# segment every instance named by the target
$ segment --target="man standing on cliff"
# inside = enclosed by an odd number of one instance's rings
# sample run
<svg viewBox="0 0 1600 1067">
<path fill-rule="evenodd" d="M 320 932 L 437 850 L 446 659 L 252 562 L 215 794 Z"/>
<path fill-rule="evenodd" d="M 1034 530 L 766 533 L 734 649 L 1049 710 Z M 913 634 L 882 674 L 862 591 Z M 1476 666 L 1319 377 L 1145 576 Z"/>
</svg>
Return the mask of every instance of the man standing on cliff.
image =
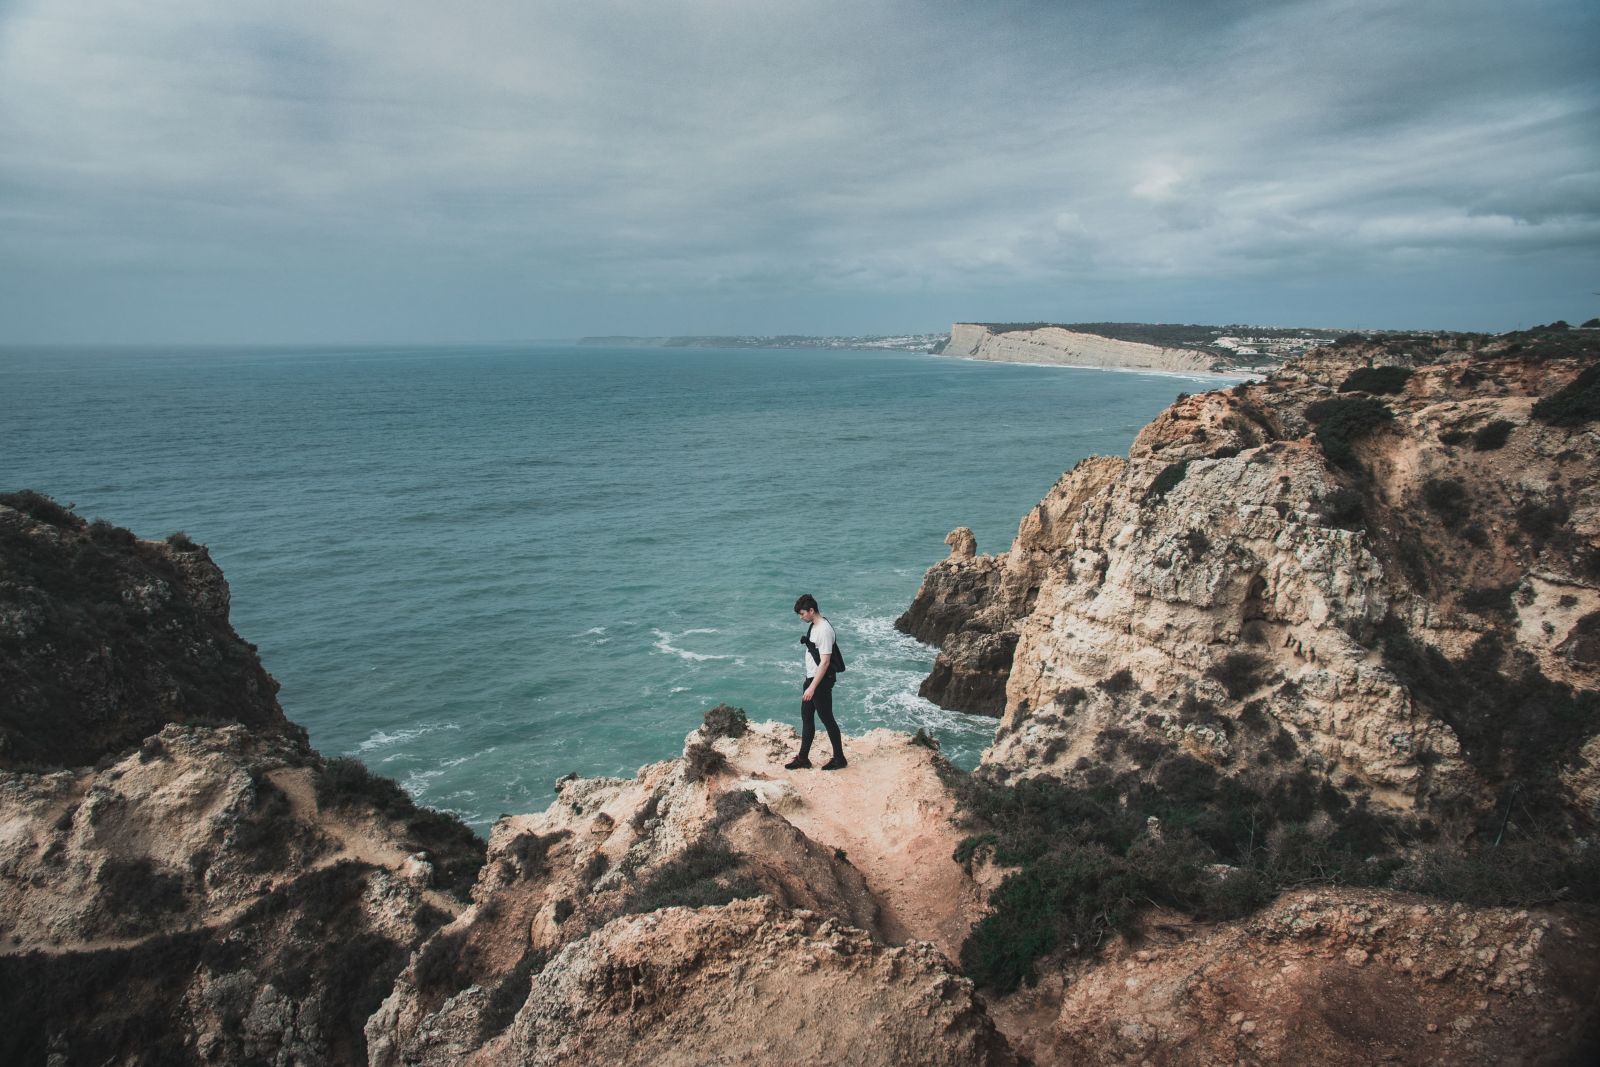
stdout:
<svg viewBox="0 0 1600 1067">
<path fill-rule="evenodd" d="M 801 637 L 805 674 L 801 709 L 802 715 L 802 737 L 799 755 L 785 765 L 786 769 L 810 768 L 809 753 L 815 732 L 814 716 L 820 716 L 833 748 L 832 758 L 822 766 L 822 770 L 837 770 L 847 766 L 842 747 L 842 737 L 833 715 L 832 692 L 836 680 L 838 659 L 835 632 L 828 620 L 821 615 L 814 597 L 807 593 L 797 600 L 794 610 L 803 622 L 808 624 L 807 632 Z"/>
</svg>

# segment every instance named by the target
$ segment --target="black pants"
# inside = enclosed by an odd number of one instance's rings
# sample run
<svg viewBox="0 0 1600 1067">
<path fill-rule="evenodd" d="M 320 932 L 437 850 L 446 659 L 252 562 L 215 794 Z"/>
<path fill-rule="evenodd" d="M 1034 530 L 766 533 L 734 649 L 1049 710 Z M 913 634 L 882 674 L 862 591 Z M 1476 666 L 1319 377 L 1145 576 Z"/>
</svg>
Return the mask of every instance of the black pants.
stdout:
<svg viewBox="0 0 1600 1067">
<path fill-rule="evenodd" d="M 843 758 L 841 734 L 833 714 L 832 692 L 835 680 L 831 675 L 818 682 L 813 698 L 809 700 L 802 700 L 802 735 L 799 759 L 808 759 L 815 732 L 814 716 L 820 716 L 833 748 L 833 758 Z M 802 693 L 809 685 L 809 679 L 802 682 Z"/>
</svg>

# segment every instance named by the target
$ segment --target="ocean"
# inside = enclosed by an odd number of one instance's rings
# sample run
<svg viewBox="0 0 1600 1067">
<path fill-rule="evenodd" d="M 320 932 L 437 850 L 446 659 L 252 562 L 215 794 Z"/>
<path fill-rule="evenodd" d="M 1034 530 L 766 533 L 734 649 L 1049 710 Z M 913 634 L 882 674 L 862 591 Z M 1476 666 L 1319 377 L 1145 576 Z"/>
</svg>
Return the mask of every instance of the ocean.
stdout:
<svg viewBox="0 0 1600 1067">
<path fill-rule="evenodd" d="M 233 588 L 232 622 L 282 684 L 281 703 L 324 754 L 351 754 L 402 783 L 421 803 L 457 813 L 482 832 L 501 814 L 542 809 L 562 774 L 631 776 L 641 765 L 675 756 L 707 707 L 729 702 L 756 718 L 797 722 L 801 632 L 791 604 L 809 591 L 836 626 L 849 664 L 835 698 L 844 731 L 928 729 L 958 765 L 974 766 L 996 722 L 941 710 L 915 695 L 935 652 L 892 630 L 954 526 L 972 527 L 982 552 L 1005 551 L 1022 516 L 1066 469 L 1088 454 L 1123 454 L 1139 428 L 1179 394 L 1217 385 L 1177 376 L 984 363 L 889 351 L 582 348 L 553 345 L 0 350 L 0 490 L 33 488 L 153 539 L 181 529 L 209 546 Z"/>
</svg>

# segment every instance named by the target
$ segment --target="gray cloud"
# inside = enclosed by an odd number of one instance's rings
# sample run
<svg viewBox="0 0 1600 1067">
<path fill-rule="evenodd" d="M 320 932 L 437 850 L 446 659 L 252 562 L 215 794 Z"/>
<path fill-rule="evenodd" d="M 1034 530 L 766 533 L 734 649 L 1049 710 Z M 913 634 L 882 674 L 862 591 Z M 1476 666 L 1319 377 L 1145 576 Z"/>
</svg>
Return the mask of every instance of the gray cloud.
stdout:
<svg viewBox="0 0 1600 1067">
<path fill-rule="evenodd" d="M 552 336 L 584 332 L 929 328 L 956 317 L 1284 319 L 1292 307 L 1327 321 L 1489 327 L 1580 313 L 1600 265 L 1600 87 L 1590 67 L 1600 16 L 1578 1 L 1514 10 L 1473 0 L 1189 4 L 1113 3 L 941 3 L 489 2 L 448 9 L 421 2 L 142 4 L 119 0 L 39 0 L 0 7 L 0 320 L 14 339 L 268 339 Z"/>
</svg>

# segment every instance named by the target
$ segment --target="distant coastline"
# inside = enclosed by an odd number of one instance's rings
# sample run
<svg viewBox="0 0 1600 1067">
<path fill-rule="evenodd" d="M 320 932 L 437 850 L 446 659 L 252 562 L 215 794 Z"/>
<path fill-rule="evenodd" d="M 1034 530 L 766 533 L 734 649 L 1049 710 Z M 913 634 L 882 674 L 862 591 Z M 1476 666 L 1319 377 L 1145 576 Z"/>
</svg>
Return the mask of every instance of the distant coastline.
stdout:
<svg viewBox="0 0 1600 1067">
<path fill-rule="evenodd" d="M 729 335 L 651 336 L 613 335 L 580 337 L 576 344 L 586 347 L 803 349 L 870 349 L 929 352 L 943 345 L 949 339 L 946 332 L 921 334 L 830 336 L 790 335 Z"/>
<path fill-rule="evenodd" d="M 915 352 L 986 361 L 1153 371 L 1205 377 L 1247 378 L 1261 375 L 1291 357 L 1332 343 L 1342 331 L 1330 329 L 1131 323 L 991 323 L 957 322 L 946 332 L 866 335 L 683 335 L 665 336 L 603 335 L 579 337 L 577 344 L 584 347 L 884 350 Z"/>
<path fill-rule="evenodd" d="M 1097 323 L 1063 325 L 1032 323 L 956 323 L 952 327 L 949 340 L 935 354 L 988 361 L 1177 372 L 1202 376 L 1248 376 L 1264 373 L 1291 355 L 1333 343 L 1333 339 L 1307 330 L 1221 328 L 1159 324 Z"/>
</svg>

